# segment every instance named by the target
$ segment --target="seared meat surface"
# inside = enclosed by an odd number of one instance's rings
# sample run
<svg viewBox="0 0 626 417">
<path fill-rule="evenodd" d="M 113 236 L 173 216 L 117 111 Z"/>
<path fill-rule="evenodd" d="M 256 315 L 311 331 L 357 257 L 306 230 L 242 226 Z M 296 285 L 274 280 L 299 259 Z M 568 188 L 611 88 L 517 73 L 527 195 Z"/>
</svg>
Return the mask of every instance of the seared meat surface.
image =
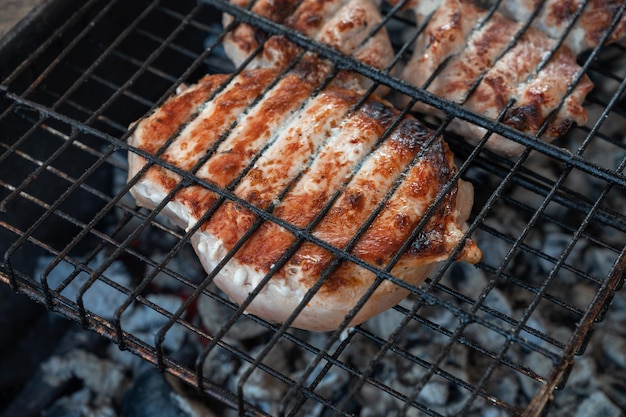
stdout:
<svg viewBox="0 0 626 417">
<path fill-rule="evenodd" d="M 585 74 L 577 81 L 581 71 L 574 54 L 565 46 L 558 46 L 556 41 L 534 27 L 523 30 L 522 25 L 497 12 L 490 14 L 470 0 L 444 0 L 440 2 L 413 2 L 417 14 L 433 12 L 423 32 L 418 36 L 413 55 L 403 72 L 402 78 L 415 85 L 424 88 L 438 96 L 463 105 L 467 109 L 495 120 L 500 116 L 503 123 L 534 137 L 546 121 L 552 117 L 540 139 L 551 141 L 565 133 L 573 123 L 586 124 L 587 114 L 583 106 L 584 97 L 594 86 Z M 525 147 L 494 133 L 487 142 L 487 147 L 504 154 L 513 155 L 520 153 Z M 449 127 L 474 144 L 486 133 L 484 129 L 455 118 Z M 437 109 L 418 104 L 416 110 L 441 115 Z"/>
<path fill-rule="evenodd" d="M 497 9 L 510 18 L 519 21 L 526 21 L 538 10 L 537 16 L 533 20 L 533 26 L 555 39 L 561 38 L 571 26 L 564 43 L 576 55 L 597 45 L 606 31 L 610 28 L 612 21 L 623 4 L 623 0 L 502 0 Z M 626 13 L 623 13 L 619 19 L 616 26 L 606 39 L 607 43 L 614 42 L 624 37 L 626 33 Z M 578 11 L 581 6 L 580 16 L 576 18 Z"/>
<path fill-rule="evenodd" d="M 474 197 L 471 185 L 461 180 L 451 184 L 456 171 L 453 156 L 445 142 L 409 115 L 398 121 L 399 111 L 375 95 L 363 100 L 364 90 L 344 87 L 340 84 L 321 85 L 325 64 L 311 55 L 277 80 L 280 71 L 273 67 L 245 70 L 231 79 L 226 75 L 209 75 L 168 100 L 153 113 L 137 123 L 130 144 L 182 170 L 192 172 L 198 180 L 182 184 L 180 175 L 129 151 L 129 180 L 142 171 L 131 192 L 139 205 L 152 209 L 168 197 L 163 213 L 185 230 L 195 225 L 206 213 L 210 214 L 191 239 L 204 268 L 211 273 L 230 250 L 243 243 L 216 276 L 215 283 L 236 302 L 241 304 L 270 271 L 272 275 L 246 310 L 272 321 L 281 322 L 288 318 L 310 288 L 321 282 L 321 286 L 292 325 L 311 330 L 334 330 L 377 279 L 374 271 L 344 258 L 333 268 L 337 255 L 333 249 L 345 250 L 372 268 L 386 269 L 399 278 L 417 286 L 459 245 L 456 259 L 476 263 L 482 255 L 478 247 L 463 235 Z M 351 323 L 355 325 L 399 302 L 409 292 L 384 279 Z M 280 220 L 262 218 L 242 203 L 212 191 L 208 185 L 229 193 Z M 286 226 L 311 233 L 313 241 L 302 239 Z M 433 210 L 417 235 L 412 234 L 428 210 Z M 450 189 L 434 207 L 438 194 L 449 184 Z M 282 259 L 292 246 L 292 256 Z"/>
<path fill-rule="evenodd" d="M 481 5 L 485 7 L 497 7 L 498 12 L 512 20 L 519 22 L 531 22 L 531 25 L 540 30 L 553 39 L 559 39 L 566 35 L 564 43 L 575 55 L 595 47 L 601 40 L 605 33 L 611 26 L 613 19 L 617 18 L 616 26 L 611 31 L 606 39 L 606 43 L 616 42 L 626 36 L 626 12 L 617 17 L 624 0 L 481 0 Z M 446 0 L 408 0 L 404 7 L 413 9 L 421 21 L 444 4 Z M 400 0 L 392 0 L 391 3 L 397 4 Z"/>
<path fill-rule="evenodd" d="M 526 134 L 550 142 L 566 133 L 573 124 L 585 124 L 588 117 L 582 103 L 593 85 L 576 61 L 577 54 L 598 44 L 621 6 L 619 0 L 514 0 L 480 0 L 480 7 L 477 0 L 408 0 L 403 7 L 414 10 L 418 23 L 427 22 L 426 28 L 417 38 L 412 57 L 400 75 L 405 80 L 438 96 L 462 105 L 469 110 L 501 122 Z M 326 44 L 378 68 L 388 68 L 394 57 L 385 28 L 374 30 L 381 21 L 379 9 L 381 0 L 260 0 L 253 3 L 249 0 L 231 0 L 242 7 L 250 7 L 254 13 L 302 33 L 312 39 Z M 263 32 L 247 24 L 237 24 L 225 40 L 227 53 L 238 66 L 257 50 L 247 68 L 286 67 L 302 50 L 280 36 L 267 37 Z M 487 148 L 506 155 L 515 155 L 524 150 L 524 146 L 493 133 L 487 143 Z M 472 143 L 480 141 L 487 130 L 455 118 L 449 127 Z M 618 21 L 606 42 L 614 42 L 626 33 L 626 12 Z M 365 77 L 350 75 L 345 78 L 347 84 L 368 87 L 372 82 Z M 414 109 L 443 117 L 443 112 L 419 103 Z M 488 11 L 485 7 L 498 4 L 495 12 Z M 232 23 L 232 17 L 225 15 L 224 24 Z M 386 94 L 386 88 L 378 88 L 377 94 Z M 569 33 L 562 45 L 558 39 Z"/>
<path fill-rule="evenodd" d="M 260 0 L 252 5 L 251 11 L 276 23 L 280 23 L 305 35 L 311 39 L 327 45 L 377 68 L 383 69 L 389 66 L 394 56 L 393 51 L 386 29 L 382 27 L 376 30 L 382 19 L 379 10 L 380 0 Z M 269 40 L 264 32 L 248 24 L 243 23 L 236 25 L 224 40 L 225 51 L 236 66 L 240 66 L 245 60 L 259 48 L 263 51 L 255 56 L 247 68 L 272 67 L 285 67 L 301 50 L 281 36 L 273 36 Z M 250 0 L 230 0 L 235 4 L 245 8 L 250 4 Z M 232 16 L 225 14 L 223 19 L 225 27 L 232 22 Z M 360 78 L 362 82 L 369 84 L 368 80 Z"/>
</svg>

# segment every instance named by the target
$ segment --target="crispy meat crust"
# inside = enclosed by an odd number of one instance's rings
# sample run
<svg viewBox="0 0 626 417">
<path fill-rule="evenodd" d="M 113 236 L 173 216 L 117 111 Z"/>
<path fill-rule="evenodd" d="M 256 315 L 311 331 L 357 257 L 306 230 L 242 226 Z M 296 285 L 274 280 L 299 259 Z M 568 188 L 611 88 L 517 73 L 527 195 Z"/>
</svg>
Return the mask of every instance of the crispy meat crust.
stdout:
<svg viewBox="0 0 626 417">
<path fill-rule="evenodd" d="M 521 21 L 528 19 L 532 16 L 536 9 L 539 9 L 538 16 L 533 20 L 533 25 L 555 39 L 562 37 L 573 21 L 573 25 L 564 41 L 567 47 L 576 55 L 584 51 L 595 47 L 599 43 L 623 4 L 623 0 L 588 0 L 584 6 L 578 19 L 574 22 L 574 19 L 579 9 L 583 4 L 583 0 L 548 0 L 544 2 L 537 0 L 503 0 L 499 6 L 499 10 L 509 18 Z M 606 43 L 616 42 L 626 34 L 626 12 L 619 19 L 616 26 L 606 39 Z"/>
<path fill-rule="evenodd" d="M 274 69 L 259 69 L 238 74 L 230 83 L 223 75 L 210 75 L 169 100 L 155 112 L 138 123 L 129 143 L 184 170 L 195 170 L 196 178 L 232 192 L 238 197 L 298 229 L 307 231 L 330 247 L 345 250 L 372 267 L 390 270 L 395 276 L 417 286 L 459 245 L 457 259 L 475 263 L 481 258 L 480 250 L 463 233 L 473 200 L 471 185 L 459 180 L 436 207 L 431 207 L 439 192 L 451 183 L 456 172 L 452 154 L 445 143 L 412 117 L 406 117 L 385 137 L 400 112 L 373 95 L 358 107 L 364 91 L 331 85 L 314 95 L 319 81 L 296 68 L 278 81 Z M 276 222 L 266 220 L 246 239 L 244 244 L 215 278 L 215 283 L 240 304 L 293 245 L 295 250 L 247 308 L 250 312 L 275 321 L 284 321 L 309 289 L 324 280 L 314 297 L 294 322 L 294 326 L 314 330 L 333 330 L 376 280 L 375 273 L 344 259 L 329 275 L 323 272 L 337 260 L 333 251 L 298 237 Z M 248 233 L 259 218 L 250 210 L 197 184 L 180 188 L 162 212 L 183 228 L 192 227 L 207 211 L 211 214 L 191 240 L 208 272 Z M 131 190 L 139 205 L 152 208 L 176 188 L 181 180 L 180 176 L 157 164 L 148 168 Z M 399 302 L 408 293 L 385 279 L 350 324 L 357 324 Z M 129 180 L 147 165 L 144 158 L 129 152 Z M 416 238 L 406 243 L 428 210 L 432 211 Z"/>
<path fill-rule="evenodd" d="M 422 35 L 418 37 L 413 56 L 403 72 L 403 78 L 415 85 L 426 89 L 436 95 L 461 104 L 472 111 L 496 120 L 504 111 L 502 122 L 531 136 L 537 135 L 543 124 L 555 113 L 541 138 L 549 142 L 564 134 L 572 124 L 585 124 L 588 115 L 583 107 L 584 96 L 594 87 L 588 76 L 583 75 L 574 87 L 572 93 L 568 92 L 581 70 L 574 55 L 565 45 L 557 48 L 556 41 L 534 28 L 528 28 L 513 45 L 508 45 L 522 26 L 497 12 L 492 15 L 469 0 L 444 0 L 434 12 Z M 487 147 L 504 154 L 514 155 L 523 151 L 524 147 L 495 133 L 487 142 Z M 449 127 L 475 144 L 485 135 L 485 130 L 472 124 L 455 119 Z M 440 115 L 439 110 L 418 103 L 415 110 Z M 514 105 L 505 111 L 511 100 Z M 543 61 L 551 55 L 548 63 Z M 565 96 L 564 104 L 559 105 Z"/>
<path fill-rule="evenodd" d="M 374 33 L 374 29 L 382 20 L 379 10 L 380 0 L 305 0 L 301 2 L 294 0 L 258 0 L 252 7 L 251 11 L 263 17 L 297 31 L 310 38 L 332 47 L 345 54 L 353 56 L 372 66 L 382 69 L 387 67 L 393 59 L 393 50 L 387 33 L 384 27 Z M 225 36 L 224 44 L 227 54 L 238 67 L 258 48 L 262 48 L 262 52 L 254 57 L 249 67 L 266 67 L 270 65 L 277 67 L 285 67 L 297 54 L 300 50 L 280 36 L 273 36 L 268 40 L 264 32 L 246 23 L 238 25 Z M 250 2 L 246 0 L 239 0 L 232 2 L 243 7 L 247 6 Z M 224 23 L 229 24 L 232 20 L 232 16 L 224 15 Z"/>
<path fill-rule="evenodd" d="M 597 46 L 609 28 L 624 1 L 622 0 L 481 0 L 480 4 L 487 8 L 493 6 L 497 6 L 500 13 L 512 20 L 519 22 L 527 22 L 532 18 L 531 24 L 553 39 L 560 39 L 568 31 L 564 43 L 575 55 Z M 404 3 L 403 8 L 415 10 L 420 21 L 444 4 L 445 0 L 409 0 Z M 626 13 L 623 13 L 606 39 L 606 44 L 618 41 L 626 35 Z M 400 0 L 387 0 L 393 4 L 397 4 Z M 576 18 L 581 7 L 580 15 Z"/>
</svg>

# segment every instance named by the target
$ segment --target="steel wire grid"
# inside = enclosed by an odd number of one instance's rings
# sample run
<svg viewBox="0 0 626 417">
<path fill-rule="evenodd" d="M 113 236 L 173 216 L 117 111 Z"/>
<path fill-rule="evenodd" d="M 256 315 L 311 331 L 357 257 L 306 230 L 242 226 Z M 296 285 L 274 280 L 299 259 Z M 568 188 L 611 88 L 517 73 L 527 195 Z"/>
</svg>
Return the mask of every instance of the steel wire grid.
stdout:
<svg viewBox="0 0 626 417">
<path fill-rule="evenodd" d="M 574 128 L 568 135 L 575 147 L 569 150 L 539 141 L 406 83 L 224 1 L 176 1 L 130 2 L 93 0 L 85 2 L 61 1 L 47 3 L 47 8 L 4 43 L 1 52 L 10 64 L 2 69 L 0 115 L 0 215 L 1 281 L 111 340 L 192 385 L 242 415 L 270 415 L 248 391 L 254 378 L 264 378 L 285 387 L 277 407 L 283 415 L 301 415 L 309 404 L 319 404 L 318 415 L 353 415 L 356 399 L 368 392 L 398 401 L 397 415 L 446 415 L 445 407 L 432 406 L 421 395 L 434 380 L 452 385 L 463 400 L 457 415 L 477 415 L 487 404 L 513 415 L 537 416 L 545 409 L 557 387 L 564 386 L 575 356 L 583 354 L 595 322 L 602 320 L 614 292 L 622 286 L 625 264 L 626 216 L 622 208 L 609 203 L 625 189 L 626 142 L 614 130 L 603 129 L 610 122 L 624 125 L 626 78 L 609 65 L 612 55 L 626 52 L 620 44 L 595 49 L 580 59 L 582 67 L 598 86 L 586 99 L 592 116 L 588 125 Z M 495 246 L 477 267 L 488 279 L 477 294 L 455 282 L 464 267 L 447 262 L 420 288 L 415 288 L 349 254 L 350 245 L 341 251 L 315 239 L 310 232 L 324 212 L 302 231 L 232 195 L 127 144 L 128 126 L 164 101 L 181 83 L 194 82 L 206 73 L 238 73 L 221 52 L 221 42 L 227 29 L 220 26 L 222 11 L 232 14 L 240 21 L 249 22 L 271 34 L 284 34 L 295 43 L 334 61 L 339 69 L 352 69 L 401 93 L 444 110 L 448 116 L 442 123 L 431 122 L 433 129 L 441 133 L 455 116 L 528 146 L 519 158 L 507 159 L 482 148 L 487 138 L 474 148 L 452 134 L 445 134 L 458 159 L 459 175 L 472 181 L 478 191 L 468 233 Z M 264 220 L 278 223 L 296 236 L 296 242 L 274 268 L 279 268 L 303 241 L 313 241 L 336 254 L 336 264 L 347 259 L 377 273 L 377 283 L 387 279 L 410 290 L 410 300 L 395 307 L 396 327 L 381 333 L 367 324 L 310 338 L 310 334 L 244 314 L 245 305 L 236 306 L 210 284 L 217 271 L 204 275 L 192 266 L 185 272 L 175 267 L 174 258 L 183 256 L 193 229 L 183 233 L 157 217 L 167 200 L 151 211 L 137 210 L 126 193 L 138 177 L 123 185 L 114 179 L 125 176 L 127 152 L 134 152 L 181 175 L 184 185 L 199 184 L 220 194 L 220 203 L 230 199 L 253 211 L 259 219 L 219 266 L 225 263 Z M 144 306 L 162 315 L 166 321 L 151 341 L 124 329 L 124 317 L 135 306 Z M 412 43 L 423 28 L 406 17 L 399 7 L 384 6 L 384 26 L 408 28 L 409 40 L 397 45 L 394 64 L 409 56 Z M 176 309 L 164 307 L 149 298 L 150 287 L 162 276 L 186 289 L 186 300 Z M 94 313 L 85 301 L 94 286 L 105 285 L 124 295 L 124 300 L 112 314 Z M 180 361 L 166 346 L 175 328 L 205 345 L 192 364 Z M 236 385 L 224 386 L 203 366 L 210 356 L 220 354 L 241 364 Z M 213 331 L 191 317 L 200 297 L 207 297 L 229 312 Z M 503 399 L 494 386 L 504 375 L 525 381 L 534 394 L 525 398 Z M 291 371 L 274 366 L 267 359 L 284 344 L 308 359 Z M 573 254 L 580 245 L 608 253 L 607 265 L 596 269 L 581 266 Z M 546 306 L 569 325 L 567 334 L 554 335 L 534 318 Z M 547 224 L 567 240 L 557 252 L 536 245 L 532 239 Z M 460 350 L 480 360 L 480 376 L 469 378 L 450 365 Z M 488 301 L 496 288 L 505 293 L 523 294 L 515 311 L 504 311 Z M 232 335 L 241 324 L 264 330 L 255 347 L 232 342 Z M 109 268 L 120 259 L 138 269 L 133 284 L 124 284 L 109 275 Z M 350 380 L 338 397 L 318 389 L 324 378 L 334 372 Z M 418 376 L 404 387 L 383 377 L 386 362 Z M 523 220 L 524 228 L 514 234 L 492 222 L 510 212 Z M 566 288 L 572 279 L 591 289 L 589 298 L 569 300 Z M 539 370 L 519 359 L 522 351 L 545 357 L 551 365 Z M 446 341 L 438 352 L 415 351 L 415 343 L 436 338 Z M 144 247 L 150 236 L 169 242 L 162 257 Z M 533 149 L 554 172 L 537 172 L 528 161 Z M 61 282 L 51 282 L 51 276 L 62 263 L 73 269 Z M 594 147 L 615 155 L 614 166 L 595 159 Z M 32 259 L 45 255 L 46 263 L 36 276 Z M 594 187 L 579 187 L 573 177 L 590 181 Z M 447 324 L 433 318 L 445 313 L 452 317 Z M 490 344 L 476 334 L 490 335 L 497 341 Z M 71 286 L 78 287 L 73 297 L 66 294 Z M 326 274 L 307 296 L 320 288 Z M 202 219 L 212 217 L 216 204 Z M 439 193 L 439 202 L 452 185 Z M 520 190 L 533 198 L 519 198 Z M 565 218 L 555 208 L 568 210 Z M 32 27 L 46 28 L 40 35 Z M 158 240 L 146 244 L 159 247 Z"/>
</svg>

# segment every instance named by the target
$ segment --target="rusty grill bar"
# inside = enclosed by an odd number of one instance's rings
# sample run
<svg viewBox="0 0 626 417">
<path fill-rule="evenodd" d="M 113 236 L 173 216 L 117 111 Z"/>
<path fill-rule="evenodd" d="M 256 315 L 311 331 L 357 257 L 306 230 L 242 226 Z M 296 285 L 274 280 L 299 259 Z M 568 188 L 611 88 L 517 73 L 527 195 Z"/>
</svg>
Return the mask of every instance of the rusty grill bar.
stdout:
<svg viewBox="0 0 626 417">
<path fill-rule="evenodd" d="M 296 32 L 220 0 L 139 1 L 49 1 L 0 45 L 0 57 L 10 65 L 1 66 L 0 135 L 0 281 L 100 334 L 195 387 L 241 415 L 271 415 L 250 392 L 251 379 L 265 378 L 286 387 L 277 402 L 280 415 L 304 415 L 312 404 L 322 408 L 318 415 L 354 415 L 357 399 L 366 390 L 398 401 L 397 415 L 446 416 L 445 406 L 432 406 L 422 396 L 429 382 L 445 381 L 464 400 L 456 415 L 474 415 L 487 405 L 513 416 L 537 416 L 546 410 L 556 389 L 564 385 L 576 355 L 583 355 L 595 324 L 601 321 L 615 292 L 623 285 L 626 262 L 626 212 L 614 203 L 625 190 L 626 140 L 614 129 L 603 129 L 609 122 L 626 124 L 626 76 L 609 65 L 614 56 L 626 55 L 624 43 L 598 47 L 578 60 L 596 85 L 585 103 L 594 112 L 587 126 L 574 127 L 567 135 L 571 149 L 536 140 L 497 122 L 483 117 L 313 41 Z M 350 69 L 413 99 L 442 109 L 448 117 L 441 123 L 429 119 L 432 129 L 442 133 L 453 118 L 465 120 L 527 146 L 520 158 L 505 158 L 482 148 L 488 135 L 475 148 L 447 131 L 446 136 L 458 160 L 459 176 L 473 181 L 477 194 L 469 231 L 490 252 L 476 268 L 487 280 L 476 294 L 455 281 L 464 268 L 446 261 L 421 288 L 410 286 L 388 272 L 368 265 L 348 252 L 358 235 L 341 251 L 312 236 L 311 231 L 319 217 L 303 231 L 211 184 L 128 145 L 128 126 L 163 102 L 181 84 L 195 82 L 206 73 L 239 73 L 222 52 L 221 42 L 227 29 L 220 26 L 222 11 L 273 34 L 283 34 L 297 44 L 335 62 L 337 69 Z M 377 273 L 377 285 L 387 279 L 410 290 L 410 300 L 393 308 L 394 328 L 384 330 L 368 324 L 316 336 L 244 314 L 245 307 L 234 304 L 211 284 L 217 270 L 207 275 L 186 254 L 190 237 L 199 226 L 184 233 L 158 217 L 167 200 L 152 211 L 138 210 L 127 192 L 138 177 L 125 184 L 126 152 L 134 152 L 181 175 L 180 187 L 197 183 L 217 193 L 221 199 L 202 219 L 209 219 L 222 201 L 236 201 L 259 216 L 255 228 L 265 221 L 276 222 L 296 236 L 296 241 L 280 261 L 285 262 L 303 241 L 311 241 L 334 253 L 337 262 L 350 261 Z M 125 330 L 124 316 L 139 305 L 162 315 L 165 321 L 151 341 Z M 224 386 L 204 367 L 210 356 L 220 354 L 239 360 L 241 373 L 235 386 Z M 193 365 L 179 362 L 166 345 L 176 329 L 202 346 Z M 535 394 L 512 401 L 500 397 L 492 384 L 503 375 L 527 381 Z M 176 308 L 163 306 L 149 297 L 159 278 L 184 288 L 184 301 Z M 94 311 L 87 300 L 99 284 L 123 294 L 124 301 L 113 311 Z M 212 330 L 193 315 L 201 296 L 229 312 Z M 383 5 L 384 26 L 407 29 L 412 40 L 422 31 L 396 7 Z M 284 343 L 304 358 L 290 374 L 267 361 Z M 569 324 L 568 335 L 552 335 L 534 317 L 547 306 Z M 459 350 L 482 359 L 481 374 L 471 379 L 451 366 Z M 417 375 L 405 388 L 381 378 L 386 359 Z M 605 252 L 607 264 L 591 271 L 574 258 L 579 246 Z M 523 293 L 515 312 L 502 311 L 491 302 L 496 289 L 504 294 Z M 547 229 L 554 229 L 567 240 L 557 251 L 548 246 L 538 247 L 533 239 Z M 263 330 L 256 347 L 232 342 L 239 325 Z M 339 398 L 318 387 L 334 371 L 348 379 Z M 120 283 L 109 272 L 119 260 L 137 273 L 133 283 Z M 415 354 L 414 345 L 431 337 L 446 340 L 439 351 Z M 566 288 L 572 281 L 592 290 L 584 301 L 568 299 Z M 525 225 L 509 232 L 494 220 L 512 211 Z M 537 370 L 521 359 L 527 351 L 542 356 L 553 365 Z M 412 47 L 411 40 L 395 43 L 395 64 L 407 58 Z M 67 263 L 71 270 L 61 282 L 51 282 L 56 270 Z M 224 265 L 254 231 L 253 227 L 219 265 Z M 614 156 L 611 164 L 596 158 L 595 147 Z M 530 151 L 550 169 L 537 171 Z M 190 262 L 183 272 L 174 262 L 179 256 Z M 43 268 L 36 271 L 33 258 L 46 256 Z M 476 335 L 492 335 L 497 342 L 487 342 Z M 591 186 L 578 188 L 578 180 L 590 181 Z M 446 324 L 439 321 L 442 313 L 451 317 Z M 308 295 L 320 288 L 328 272 Z M 159 257 L 145 246 L 164 252 Z M 354 359 L 365 345 L 360 362 Z M 622 6 L 612 25 L 625 11 Z"/>
</svg>

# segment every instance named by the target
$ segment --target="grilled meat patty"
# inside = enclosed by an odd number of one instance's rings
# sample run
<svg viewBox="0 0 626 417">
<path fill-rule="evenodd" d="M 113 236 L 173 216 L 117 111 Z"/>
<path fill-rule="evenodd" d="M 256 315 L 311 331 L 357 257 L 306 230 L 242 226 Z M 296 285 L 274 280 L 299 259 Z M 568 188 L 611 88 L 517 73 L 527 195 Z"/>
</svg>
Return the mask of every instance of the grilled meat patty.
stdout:
<svg viewBox="0 0 626 417">
<path fill-rule="evenodd" d="M 297 327 L 322 331 L 335 329 L 377 279 L 371 268 L 386 269 L 409 284 L 418 285 L 460 245 L 456 259 L 476 263 L 482 255 L 478 247 L 463 235 L 473 200 L 472 185 L 459 179 L 436 206 L 432 206 L 441 190 L 452 182 L 456 169 L 452 154 L 445 142 L 409 115 L 398 121 L 399 111 L 373 94 L 361 103 L 365 91 L 336 84 L 321 85 L 323 70 L 310 70 L 321 63 L 310 55 L 286 74 L 273 67 L 247 70 L 230 79 L 228 75 L 209 75 L 166 101 L 162 106 L 137 123 L 128 143 L 183 171 L 192 172 L 198 180 L 182 182 L 181 175 L 129 151 L 129 180 L 142 174 L 130 190 L 139 205 L 152 209 L 167 198 L 163 213 L 185 230 L 204 220 L 190 240 L 205 269 L 210 273 L 225 261 L 214 282 L 237 303 L 242 303 L 268 274 L 273 274 L 248 306 L 247 311 L 278 323 L 286 320 L 313 286 L 321 286 L 292 324 Z M 355 325 L 399 302 L 409 292 L 384 279 L 350 324 Z M 348 251 L 360 264 L 338 257 L 335 249 Z M 300 237 L 288 228 L 309 232 L 315 239 Z M 415 237 L 411 235 L 430 209 L 428 217 Z M 242 200 L 223 197 L 215 190 L 224 190 Z M 268 213 L 261 217 L 241 201 Z M 225 258 L 233 248 L 240 247 L 229 260 Z"/>
<path fill-rule="evenodd" d="M 282 24 L 288 28 L 296 30 L 311 39 L 330 46 L 343 53 L 354 57 L 369 65 L 382 69 L 388 68 L 393 59 L 393 49 L 385 27 L 377 28 L 382 19 L 379 10 L 381 0 L 258 0 L 252 6 L 251 11 L 269 20 Z M 225 37 L 224 44 L 226 54 L 233 62 L 238 67 L 257 50 L 263 51 L 253 57 L 247 68 L 283 67 L 290 63 L 301 50 L 282 36 L 273 36 L 268 39 L 267 35 L 261 30 L 245 23 L 236 25 Z M 353 73 L 350 78 L 359 82 L 368 87 L 372 82 L 364 77 L 356 77 Z M 241 7 L 249 7 L 251 0 L 230 0 Z M 225 28 L 233 21 L 232 16 L 225 14 L 223 19 Z"/>
<path fill-rule="evenodd" d="M 423 32 L 417 38 L 413 55 L 403 72 L 402 77 L 414 85 L 424 88 L 438 96 L 463 105 L 467 109 L 496 120 L 501 114 L 503 123 L 534 137 L 549 117 L 553 116 L 541 138 L 546 141 L 551 141 L 565 133 L 573 123 L 586 124 L 587 114 L 583 106 L 584 97 L 594 86 L 585 74 L 574 84 L 581 71 L 574 54 L 565 46 L 558 47 L 557 42 L 539 30 L 532 27 L 523 30 L 522 25 L 497 12 L 490 14 L 470 0 L 444 0 L 413 3 L 419 15 L 432 10 L 432 14 Z M 524 150 L 524 146 L 494 133 L 487 142 L 487 147 L 502 154 L 515 155 Z M 482 128 L 455 118 L 449 127 L 474 144 L 487 132 Z M 418 103 L 415 110 L 441 115 L 440 110 Z M 513 44 L 509 45 L 518 34 L 522 34 Z"/>
<path fill-rule="evenodd" d="M 576 55 L 594 47 L 599 44 L 604 34 L 610 27 L 612 21 L 623 4 L 623 0 L 505 0 L 501 0 L 497 9 L 509 18 L 519 21 L 525 21 L 531 18 L 537 10 L 537 15 L 533 20 L 532 25 L 554 39 L 562 38 L 568 30 L 564 43 Z M 606 43 L 614 42 L 624 37 L 626 33 L 626 13 L 623 13 L 614 28 L 606 39 Z M 578 11 L 581 6 L 580 16 L 576 18 Z M 571 25 L 571 29 L 567 29 Z"/>
<path fill-rule="evenodd" d="M 498 12 L 512 20 L 524 23 L 530 21 L 532 26 L 540 30 L 553 39 L 560 39 L 565 36 L 564 44 L 576 55 L 598 45 L 622 6 L 624 0 L 481 0 L 481 4 L 486 8 L 496 6 Z M 403 7 L 415 10 L 420 21 L 432 13 L 444 4 L 445 0 L 408 0 Z M 616 25 L 607 36 L 606 43 L 616 42 L 626 36 L 626 12 L 618 18 Z M 391 3 L 397 4 L 400 0 L 392 0 Z"/>
</svg>

